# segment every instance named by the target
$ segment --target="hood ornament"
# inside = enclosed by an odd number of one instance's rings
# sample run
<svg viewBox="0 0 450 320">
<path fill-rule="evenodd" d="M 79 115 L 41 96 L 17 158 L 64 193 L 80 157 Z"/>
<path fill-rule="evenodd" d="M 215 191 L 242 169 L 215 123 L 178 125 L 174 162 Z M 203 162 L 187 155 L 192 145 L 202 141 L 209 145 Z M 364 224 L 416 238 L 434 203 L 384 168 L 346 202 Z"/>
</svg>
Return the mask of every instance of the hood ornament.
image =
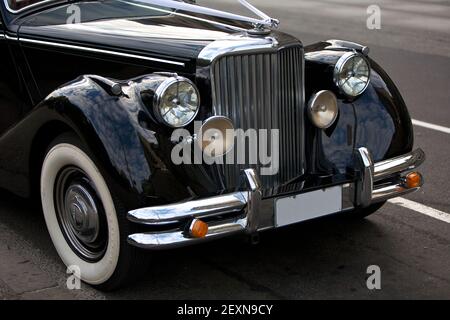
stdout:
<svg viewBox="0 0 450 320">
<path fill-rule="evenodd" d="M 280 21 L 277 19 L 272 18 L 245 0 L 239 0 L 239 3 L 245 7 L 263 20 L 258 21 L 260 22 L 253 23 L 254 28 L 255 29 L 247 31 L 251 34 L 266 34 L 270 33 L 270 29 L 275 29 L 279 27 Z"/>
</svg>

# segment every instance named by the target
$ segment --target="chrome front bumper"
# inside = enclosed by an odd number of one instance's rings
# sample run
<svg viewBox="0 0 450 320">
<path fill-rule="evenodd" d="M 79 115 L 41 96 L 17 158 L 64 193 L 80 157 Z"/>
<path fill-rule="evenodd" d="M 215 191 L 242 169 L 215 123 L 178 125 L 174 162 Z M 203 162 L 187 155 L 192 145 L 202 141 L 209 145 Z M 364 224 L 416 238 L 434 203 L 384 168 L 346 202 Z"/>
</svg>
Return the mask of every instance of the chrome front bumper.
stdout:
<svg viewBox="0 0 450 320">
<path fill-rule="evenodd" d="M 139 248 L 158 250 L 167 249 L 189 245 L 238 233 L 246 233 L 250 234 L 267 229 L 275 228 L 274 215 L 274 199 L 262 199 L 261 184 L 257 175 L 253 169 L 246 169 L 244 173 L 247 184 L 247 191 L 238 192 L 209 198 L 162 206 L 139 209 L 128 212 L 128 218 L 131 222 L 166 229 L 165 231 L 158 231 L 132 234 L 128 238 L 128 243 Z M 361 148 L 356 151 L 357 162 L 356 167 L 357 182 L 343 185 L 343 198 L 342 211 L 352 210 L 356 207 L 366 207 L 374 203 L 379 202 L 418 190 L 421 186 L 410 188 L 405 184 L 402 175 L 418 167 L 425 159 L 425 154 L 420 148 L 408 154 L 381 162 L 374 163 L 367 148 Z M 189 232 L 189 227 L 194 219 L 201 219 L 208 222 L 208 232 L 205 237 L 199 238 L 192 237 Z"/>
</svg>

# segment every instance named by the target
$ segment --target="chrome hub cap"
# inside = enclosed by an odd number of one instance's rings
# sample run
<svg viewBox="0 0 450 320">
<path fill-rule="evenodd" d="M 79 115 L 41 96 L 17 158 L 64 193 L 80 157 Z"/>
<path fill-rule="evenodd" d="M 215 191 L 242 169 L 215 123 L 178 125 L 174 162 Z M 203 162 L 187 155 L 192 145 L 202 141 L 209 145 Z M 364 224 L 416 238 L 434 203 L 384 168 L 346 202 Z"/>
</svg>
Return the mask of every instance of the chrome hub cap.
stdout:
<svg viewBox="0 0 450 320">
<path fill-rule="evenodd" d="M 101 259 L 106 250 L 107 244 L 107 226 L 103 208 L 92 183 L 86 175 L 78 168 L 71 167 L 62 170 L 58 176 L 55 186 L 55 202 L 58 219 L 61 228 L 68 243 L 77 255 L 87 261 L 97 261 Z"/>
<path fill-rule="evenodd" d="M 91 243 L 95 241 L 99 232 L 99 219 L 97 207 L 92 197 L 86 189 L 78 184 L 76 185 L 71 185 L 66 192 L 65 201 L 66 208 L 65 212 L 69 213 L 68 221 L 70 226 L 77 237 L 85 243 Z"/>
</svg>

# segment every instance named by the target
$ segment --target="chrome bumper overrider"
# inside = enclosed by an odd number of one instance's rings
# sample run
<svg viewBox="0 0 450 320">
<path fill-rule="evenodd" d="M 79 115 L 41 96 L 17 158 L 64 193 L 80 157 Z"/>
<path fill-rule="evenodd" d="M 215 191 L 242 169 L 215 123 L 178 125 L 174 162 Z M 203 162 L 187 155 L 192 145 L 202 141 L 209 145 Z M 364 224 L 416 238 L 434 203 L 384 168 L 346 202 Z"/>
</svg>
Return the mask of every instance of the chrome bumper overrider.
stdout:
<svg viewBox="0 0 450 320">
<path fill-rule="evenodd" d="M 253 169 L 248 169 L 243 171 L 248 190 L 209 198 L 162 206 L 139 209 L 128 212 L 128 219 L 132 222 L 149 226 L 166 227 L 165 231 L 146 232 L 133 234 L 128 237 L 128 243 L 139 248 L 158 250 L 184 246 L 237 233 L 245 233 L 252 234 L 258 231 L 275 227 L 274 218 L 274 199 L 262 199 L 261 184 L 257 175 Z M 418 190 L 421 186 L 409 188 L 404 181 L 403 174 L 416 168 L 425 160 L 424 151 L 418 149 L 408 154 L 381 162 L 374 163 L 367 148 L 359 148 L 356 152 L 356 169 L 357 181 L 343 186 L 343 198 L 342 212 L 357 207 L 366 207 L 373 203 L 382 201 Z M 208 223 L 208 231 L 205 237 L 199 238 L 192 237 L 189 232 L 189 227 L 194 219 L 201 219 Z"/>
</svg>

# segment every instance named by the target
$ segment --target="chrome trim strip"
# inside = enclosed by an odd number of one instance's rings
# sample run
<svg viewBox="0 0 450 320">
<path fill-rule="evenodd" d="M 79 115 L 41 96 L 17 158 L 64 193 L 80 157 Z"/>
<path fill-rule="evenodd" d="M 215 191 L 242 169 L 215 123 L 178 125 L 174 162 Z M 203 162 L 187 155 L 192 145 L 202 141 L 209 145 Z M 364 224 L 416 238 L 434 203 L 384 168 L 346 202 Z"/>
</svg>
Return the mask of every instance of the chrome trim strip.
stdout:
<svg viewBox="0 0 450 320">
<path fill-rule="evenodd" d="M 2 33 L 0 33 L 0 39 L 6 39 L 6 36 Z"/>
<path fill-rule="evenodd" d="M 234 55 L 248 52 L 254 54 L 261 52 L 275 52 L 279 50 L 279 43 L 274 37 L 251 37 L 244 33 L 240 34 L 227 36 L 221 39 L 212 42 L 202 49 L 198 57 L 199 65 L 204 66 L 208 66 L 215 60 L 225 55 Z"/>
<path fill-rule="evenodd" d="M 136 223 L 145 224 L 155 224 L 172 222 L 176 222 L 185 219 L 194 218 L 201 218 L 207 216 L 241 211 L 247 203 L 247 193 L 238 192 L 231 194 L 181 203 L 170 205 L 153 207 L 135 210 L 128 213 L 128 220 Z"/>
<path fill-rule="evenodd" d="M 51 42 L 38 40 L 26 38 L 19 38 L 18 40 L 22 42 L 28 43 L 45 45 L 50 46 L 83 51 L 90 52 L 106 54 L 123 57 L 144 60 L 168 64 L 176 65 L 184 67 L 185 63 L 156 58 L 149 57 L 145 56 L 130 54 L 114 51 L 86 47 L 59 43 L 55 42 Z"/>
<path fill-rule="evenodd" d="M 358 51 L 362 53 L 366 56 L 368 56 L 370 52 L 370 48 L 361 44 L 344 40 L 332 39 L 331 39 L 324 41 L 331 44 L 331 46 L 326 48 L 333 49 L 347 49 L 354 50 Z"/>
<path fill-rule="evenodd" d="M 216 239 L 238 233 L 242 233 L 245 231 L 246 219 L 237 219 L 233 221 L 209 226 L 207 235 L 203 238 L 191 238 L 186 233 L 179 231 L 156 233 L 141 233 L 130 235 L 127 240 L 130 245 L 140 248 L 150 250 L 163 250 L 177 248 Z"/>
<path fill-rule="evenodd" d="M 359 180 L 356 184 L 356 204 L 359 206 L 366 207 L 370 205 L 372 199 L 373 187 L 373 179 L 374 165 L 371 154 L 367 148 L 362 147 L 357 150 L 358 159 L 360 163 L 358 169 L 361 170 L 361 176 Z"/>
<path fill-rule="evenodd" d="M 403 185 L 403 183 L 397 183 L 397 184 L 385 186 L 380 188 L 375 189 L 372 194 L 372 203 L 374 203 L 384 201 L 393 198 L 405 195 L 416 191 L 420 189 L 422 185 L 420 187 L 412 188 L 408 188 Z"/>
<path fill-rule="evenodd" d="M 249 189 L 254 192 L 255 191 L 260 190 L 262 186 L 259 176 L 256 174 L 255 170 L 251 169 L 245 169 L 244 172 Z"/>
<path fill-rule="evenodd" d="M 248 194 L 247 208 L 246 225 L 245 229 L 247 233 L 251 234 L 256 232 L 260 224 L 260 213 L 262 198 L 262 185 L 258 175 L 254 169 L 245 169 L 244 174 L 246 179 L 247 185 L 250 191 Z"/>
<path fill-rule="evenodd" d="M 379 162 L 375 163 L 374 170 L 374 181 L 378 181 L 398 173 L 414 169 L 421 165 L 425 160 L 425 154 L 423 150 L 419 148 L 405 155 Z"/>
<path fill-rule="evenodd" d="M 16 37 L 12 37 L 6 34 L 3 34 L 3 37 L 8 40 L 14 41 L 18 41 L 17 35 Z"/>
</svg>

